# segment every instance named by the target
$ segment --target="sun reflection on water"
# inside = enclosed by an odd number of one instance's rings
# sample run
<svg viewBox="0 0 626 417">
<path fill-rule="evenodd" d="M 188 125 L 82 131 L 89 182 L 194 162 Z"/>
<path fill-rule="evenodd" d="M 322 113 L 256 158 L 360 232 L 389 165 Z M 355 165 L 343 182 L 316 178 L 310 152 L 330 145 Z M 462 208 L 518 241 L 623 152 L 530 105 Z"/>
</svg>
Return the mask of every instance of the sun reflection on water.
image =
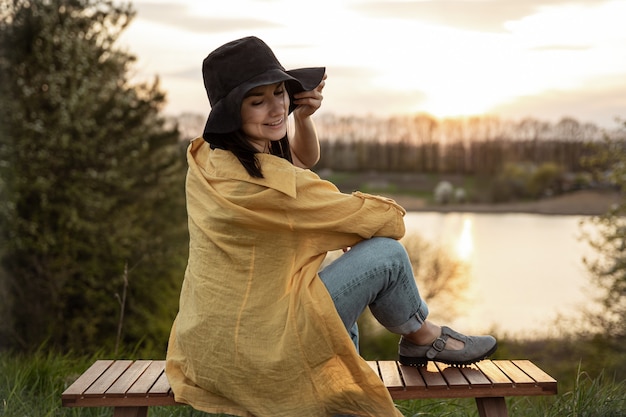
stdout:
<svg viewBox="0 0 626 417">
<path fill-rule="evenodd" d="M 462 228 L 458 239 L 456 243 L 456 252 L 459 258 L 464 261 L 470 261 L 474 249 L 473 228 L 473 222 L 471 217 L 465 217 L 463 220 Z"/>
</svg>

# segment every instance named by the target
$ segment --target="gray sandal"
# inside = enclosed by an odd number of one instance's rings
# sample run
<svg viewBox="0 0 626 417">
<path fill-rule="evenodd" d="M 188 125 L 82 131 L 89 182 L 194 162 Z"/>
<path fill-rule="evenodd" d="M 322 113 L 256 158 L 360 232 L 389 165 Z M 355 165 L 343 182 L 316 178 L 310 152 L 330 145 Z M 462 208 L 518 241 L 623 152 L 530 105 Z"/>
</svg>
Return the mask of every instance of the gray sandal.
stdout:
<svg viewBox="0 0 626 417">
<path fill-rule="evenodd" d="M 432 360 L 452 365 L 468 365 L 479 361 L 486 358 L 495 352 L 497 348 L 497 342 L 495 338 L 491 336 L 465 336 L 443 325 L 441 331 L 441 335 L 430 345 L 416 345 L 402 337 L 399 346 L 399 360 L 401 364 L 413 366 L 424 366 L 428 360 Z M 456 350 L 444 350 L 449 338 L 452 338 L 464 342 L 464 349 Z"/>
</svg>

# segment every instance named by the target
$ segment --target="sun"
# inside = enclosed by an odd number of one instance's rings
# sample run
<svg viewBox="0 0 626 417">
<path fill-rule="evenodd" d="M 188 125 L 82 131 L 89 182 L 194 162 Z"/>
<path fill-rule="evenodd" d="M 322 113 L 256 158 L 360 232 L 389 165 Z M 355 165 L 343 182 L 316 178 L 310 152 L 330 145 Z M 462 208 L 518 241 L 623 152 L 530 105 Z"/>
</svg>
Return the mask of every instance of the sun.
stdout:
<svg viewBox="0 0 626 417">
<path fill-rule="evenodd" d="M 403 65 L 379 70 L 382 75 L 375 80 L 376 87 L 414 96 L 415 102 L 408 111 L 415 113 L 424 112 L 440 118 L 484 115 L 501 104 L 509 101 L 522 91 L 527 91 L 532 88 L 528 77 L 515 77 L 508 68 L 473 64 L 464 65 L 463 62 L 453 62 L 447 54 L 448 50 L 431 51 L 436 56 L 431 65 L 421 65 L 408 61 Z M 481 57 L 475 57 L 479 62 Z"/>
<path fill-rule="evenodd" d="M 478 97 L 473 94 L 466 94 L 458 93 L 433 93 L 427 96 L 428 98 L 417 106 L 419 111 L 424 111 L 436 117 L 441 118 L 466 117 L 471 116 L 479 116 L 485 114 L 495 103 L 484 96 Z"/>
</svg>

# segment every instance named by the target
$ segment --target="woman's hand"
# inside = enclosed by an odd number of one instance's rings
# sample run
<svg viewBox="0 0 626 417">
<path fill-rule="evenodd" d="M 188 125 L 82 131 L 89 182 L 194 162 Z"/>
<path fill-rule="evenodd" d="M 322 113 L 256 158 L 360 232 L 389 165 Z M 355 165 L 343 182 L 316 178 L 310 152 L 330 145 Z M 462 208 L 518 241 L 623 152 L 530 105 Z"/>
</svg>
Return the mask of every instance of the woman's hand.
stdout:
<svg viewBox="0 0 626 417">
<path fill-rule="evenodd" d="M 294 117 L 303 119 L 304 118 L 309 117 L 321 107 L 321 103 L 323 99 L 322 92 L 327 76 L 325 73 L 319 85 L 314 89 L 309 91 L 305 91 L 294 95 L 294 102 L 297 106 L 294 111 Z"/>
<path fill-rule="evenodd" d="M 313 90 L 302 92 L 294 95 L 294 102 L 297 106 L 293 112 L 295 124 L 295 130 L 293 140 L 290 141 L 293 162 L 296 166 L 307 169 L 312 167 L 318 162 L 320 155 L 319 143 L 314 123 L 310 116 L 320 108 L 323 97 L 322 92 L 327 76 L 325 73 L 319 85 Z"/>
</svg>

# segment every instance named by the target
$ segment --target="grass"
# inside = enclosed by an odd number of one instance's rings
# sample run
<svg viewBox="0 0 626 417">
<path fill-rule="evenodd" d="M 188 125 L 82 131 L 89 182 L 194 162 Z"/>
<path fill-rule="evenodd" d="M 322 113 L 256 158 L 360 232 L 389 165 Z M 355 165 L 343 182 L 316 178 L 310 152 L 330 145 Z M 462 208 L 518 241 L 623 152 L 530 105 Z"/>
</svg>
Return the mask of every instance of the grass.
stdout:
<svg viewBox="0 0 626 417">
<path fill-rule="evenodd" d="M 65 388 L 96 359 L 100 359 L 102 355 L 88 356 L 79 356 L 70 354 L 60 355 L 40 351 L 29 355 L 21 354 L 0 353 L 0 415 L 4 417 L 63 417 L 68 416 L 109 417 L 113 414 L 110 408 L 61 408 L 60 397 Z M 578 367 L 575 380 L 564 384 L 558 374 L 553 375 L 559 380 L 559 390 L 565 385 L 573 387 L 557 396 L 543 397 L 521 397 L 506 399 L 511 417 L 553 417 L 572 416 L 583 417 L 590 416 L 617 417 L 626 415 L 626 381 L 609 378 L 602 372 L 595 376 L 591 376 Z M 437 416 L 466 417 L 479 415 L 473 399 L 460 399 L 458 400 L 422 400 L 398 401 L 397 405 L 405 417 Z M 150 417 L 199 417 L 208 415 L 186 407 L 155 407 L 150 410 Z M 554 358 L 564 363 L 568 360 Z"/>
<path fill-rule="evenodd" d="M 111 411 L 107 409 L 74 410 L 68 409 L 60 410 L 60 393 L 97 358 L 79 357 L 73 357 L 69 355 L 58 355 L 40 352 L 29 355 L 15 355 L 4 353 L 0 354 L 0 415 L 8 417 L 15 417 L 34 416 L 41 417 L 74 416 L 103 416 L 110 417 Z"/>
<path fill-rule="evenodd" d="M 579 372 L 574 389 L 554 397 L 522 397 L 506 398 L 510 416 L 530 417 L 626 417 L 626 383 L 607 379 L 603 374 L 594 379 L 583 372 Z M 405 416 L 415 417 L 436 416 L 459 417 L 473 417 L 478 415 L 474 400 L 468 399 L 449 401 L 421 400 L 409 401 L 398 405 Z"/>
</svg>

